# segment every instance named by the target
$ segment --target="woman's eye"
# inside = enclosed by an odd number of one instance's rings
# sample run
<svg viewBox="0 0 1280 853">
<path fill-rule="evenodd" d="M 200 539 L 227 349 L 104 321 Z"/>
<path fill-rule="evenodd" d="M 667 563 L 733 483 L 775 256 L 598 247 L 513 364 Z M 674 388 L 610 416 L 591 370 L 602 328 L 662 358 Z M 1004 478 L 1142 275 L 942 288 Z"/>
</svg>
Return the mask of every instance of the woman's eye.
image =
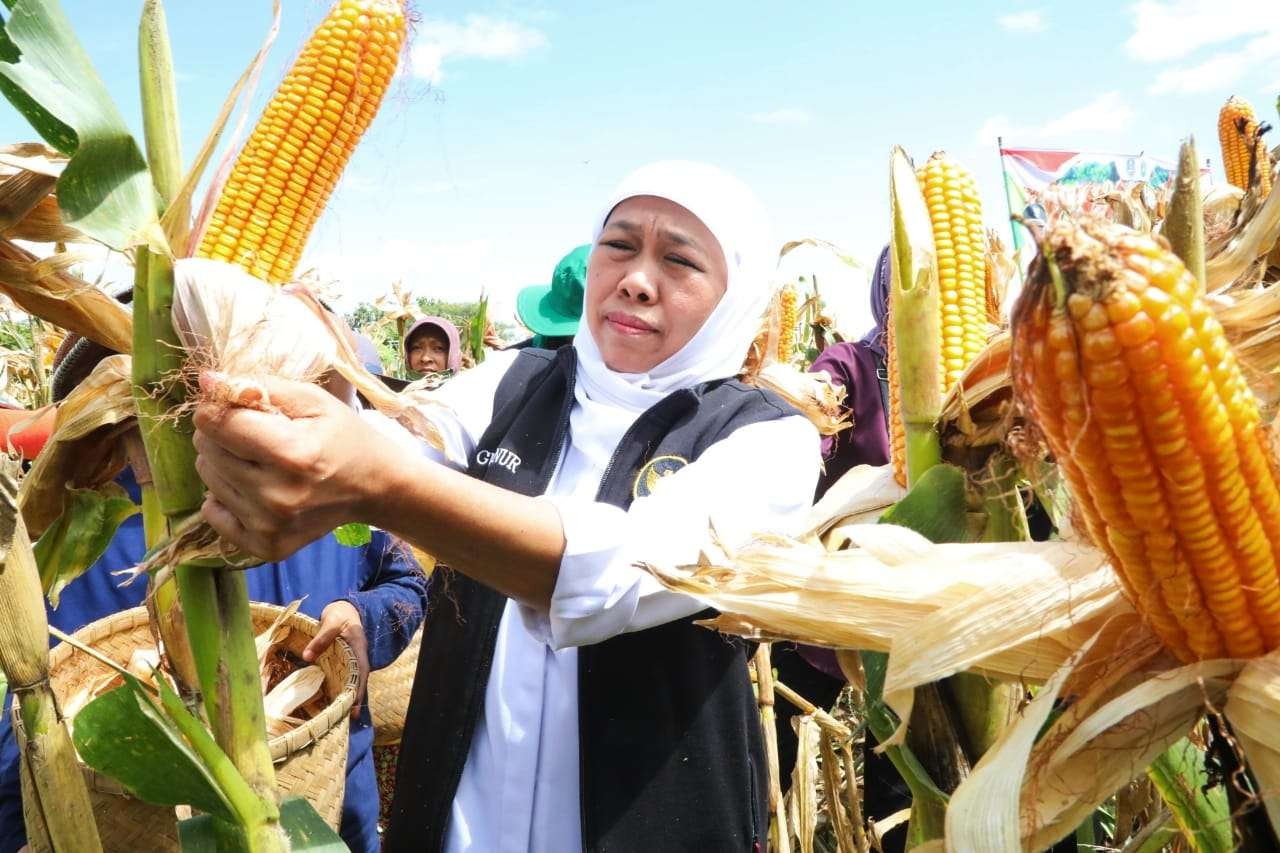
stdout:
<svg viewBox="0 0 1280 853">
<path fill-rule="evenodd" d="M 607 247 L 620 250 L 628 250 L 632 247 L 624 241 L 620 240 L 609 240 L 604 243 Z"/>
<path fill-rule="evenodd" d="M 667 259 L 672 262 L 695 270 L 700 269 L 693 262 L 679 255 L 673 255 L 667 255 Z"/>
</svg>

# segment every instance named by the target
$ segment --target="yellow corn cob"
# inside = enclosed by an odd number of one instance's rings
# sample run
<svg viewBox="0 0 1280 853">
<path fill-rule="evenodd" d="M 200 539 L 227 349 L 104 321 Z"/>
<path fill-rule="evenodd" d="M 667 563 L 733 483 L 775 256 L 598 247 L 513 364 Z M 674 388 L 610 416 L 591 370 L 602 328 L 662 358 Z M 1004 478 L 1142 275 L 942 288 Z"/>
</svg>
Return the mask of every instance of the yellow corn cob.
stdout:
<svg viewBox="0 0 1280 853">
<path fill-rule="evenodd" d="M 338 0 L 313 34 L 263 114 L 236 161 L 196 252 L 197 256 L 224 260 L 239 265 L 264 281 L 279 283 L 291 280 L 308 237 L 355 146 L 376 113 L 394 73 L 405 34 L 402 0 Z"/>
<path fill-rule="evenodd" d="M 1270 160 L 1262 135 L 1267 126 L 1259 124 L 1250 102 L 1236 96 L 1231 96 L 1219 111 L 1218 130 L 1224 168 L 1228 182 L 1241 189 L 1248 190 L 1256 175 L 1261 195 L 1265 196 L 1270 190 Z"/>
<path fill-rule="evenodd" d="M 1056 225 L 1047 239 L 1055 268 L 1038 258 L 1013 323 L 1013 376 L 1017 392 L 1067 478 L 1091 537 L 1109 556 L 1132 601 L 1165 644 L 1183 661 L 1223 657 L 1253 657 L 1280 647 L 1280 494 L 1257 404 L 1219 325 L 1182 262 L 1152 237 L 1115 224 L 1097 221 Z"/>
<path fill-rule="evenodd" d="M 941 317 L 941 372 L 944 394 L 962 373 L 969 363 L 984 347 L 987 341 L 986 268 L 986 235 L 983 227 L 980 198 L 973 177 L 943 151 L 934 153 L 917 174 L 930 216 L 937 259 Z M 898 409 L 899 390 L 892 332 L 886 336 L 890 391 L 890 437 L 895 476 L 900 485 L 906 485 L 905 434 Z"/>
<path fill-rule="evenodd" d="M 798 317 L 797 309 L 798 305 L 798 293 L 793 285 L 787 283 L 779 292 L 779 334 L 776 357 L 779 362 L 790 363 L 793 358 L 796 344 L 796 329 Z"/>
</svg>

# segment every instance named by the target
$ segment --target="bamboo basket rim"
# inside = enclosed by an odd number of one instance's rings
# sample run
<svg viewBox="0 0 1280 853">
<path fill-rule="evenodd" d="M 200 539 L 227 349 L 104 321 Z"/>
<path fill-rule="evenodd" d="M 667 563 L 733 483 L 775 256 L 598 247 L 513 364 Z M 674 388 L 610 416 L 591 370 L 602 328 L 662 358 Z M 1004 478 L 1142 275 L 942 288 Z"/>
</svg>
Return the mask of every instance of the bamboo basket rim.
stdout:
<svg viewBox="0 0 1280 853">
<path fill-rule="evenodd" d="M 340 692 L 321 713 L 286 733 L 269 739 L 268 744 L 273 763 L 281 763 L 293 754 L 309 746 L 337 725 L 344 724 L 354 703 L 359 679 L 358 668 L 354 652 L 346 641 L 338 636 L 334 643 L 344 660 L 346 675 Z M 72 634 L 76 640 L 91 646 L 105 637 L 135 629 L 147 623 L 149 619 L 146 607 L 137 607 L 115 613 L 90 623 Z M 318 620 L 295 611 L 287 616 L 282 624 L 313 637 L 319 626 Z M 130 796 L 118 782 L 85 766 L 92 774 L 95 788 L 101 792 Z M 49 666 L 51 671 L 78 651 L 67 643 L 60 643 L 50 651 Z M 251 611 L 268 613 L 273 620 L 286 608 L 273 604 L 251 602 Z"/>
</svg>

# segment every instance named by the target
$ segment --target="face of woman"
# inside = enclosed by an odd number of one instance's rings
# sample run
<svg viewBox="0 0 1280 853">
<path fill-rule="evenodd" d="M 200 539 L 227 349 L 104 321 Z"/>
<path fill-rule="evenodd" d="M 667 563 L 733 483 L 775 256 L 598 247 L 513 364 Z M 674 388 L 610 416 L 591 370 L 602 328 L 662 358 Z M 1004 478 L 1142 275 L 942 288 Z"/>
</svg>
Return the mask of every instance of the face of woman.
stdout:
<svg viewBox="0 0 1280 853">
<path fill-rule="evenodd" d="M 650 196 L 637 196 L 622 201 L 612 212 L 590 255 L 584 307 L 585 318 L 608 368 L 623 373 L 646 373 L 673 355 L 694 337 L 721 299 L 727 288 L 727 265 L 719 243 L 707 227 L 688 210 L 669 200 Z"/>
<path fill-rule="evenodd" d="M 444 371 L 448 365 L 448 341 L 443 333 L 433 328 L 427 328 L 416 333 L 410 342 L 408 354 L 409 367 L 416 372 L 423 374 Z"/>
</svg>

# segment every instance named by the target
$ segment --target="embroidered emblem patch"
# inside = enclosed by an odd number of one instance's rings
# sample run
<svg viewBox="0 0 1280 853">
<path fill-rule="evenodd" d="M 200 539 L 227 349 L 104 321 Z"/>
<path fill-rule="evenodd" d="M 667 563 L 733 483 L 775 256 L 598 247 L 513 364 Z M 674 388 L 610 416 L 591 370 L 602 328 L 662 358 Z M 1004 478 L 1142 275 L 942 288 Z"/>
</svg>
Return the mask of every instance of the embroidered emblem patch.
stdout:
<svg viewBox="0 0 1280 853">
<path fill-rule="evenodd" d="M 640 469 L 633 486 L 633 498 L 640 498 L 649 496 L 660 480 L 677 472 L 688 464 L 687 460 L 677 456 L 668 455 L 653 458 Z"/>
</svg>

